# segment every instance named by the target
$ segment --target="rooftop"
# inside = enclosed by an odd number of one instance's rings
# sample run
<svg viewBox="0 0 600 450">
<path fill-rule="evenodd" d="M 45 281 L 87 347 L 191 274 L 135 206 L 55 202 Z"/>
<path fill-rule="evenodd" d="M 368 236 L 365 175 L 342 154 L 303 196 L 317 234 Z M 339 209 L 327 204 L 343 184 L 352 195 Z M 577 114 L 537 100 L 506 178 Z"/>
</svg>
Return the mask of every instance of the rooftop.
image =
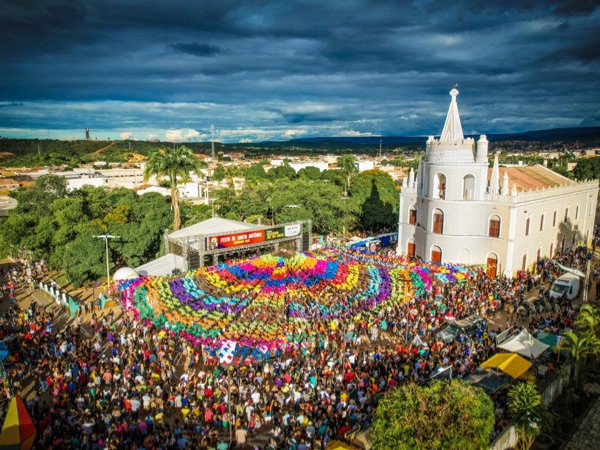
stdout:
<svg viewBox="0 0 600 450">
<path fill-rule="evenodd" d="M 540 165 L 531 166 L 499 167 L 499 180 L 501 185 L 505 173 L 508 173 L 510 187 L 516 185 L 517 189 L 526 191 L 553 187 L 574 185 L 575 182 L 555 172 Z M 488 168 L 488 179 L 492 177 L 492 168 Z"/>
</svg>

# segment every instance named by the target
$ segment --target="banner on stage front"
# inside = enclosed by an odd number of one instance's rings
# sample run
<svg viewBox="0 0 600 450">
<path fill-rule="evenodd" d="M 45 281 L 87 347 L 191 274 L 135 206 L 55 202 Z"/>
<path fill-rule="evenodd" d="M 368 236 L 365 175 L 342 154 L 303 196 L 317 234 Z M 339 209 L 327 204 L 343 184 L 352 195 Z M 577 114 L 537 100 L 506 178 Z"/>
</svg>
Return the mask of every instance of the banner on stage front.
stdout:
<svg viewBox="0 0 600 450">
<path fill-rule="evenodd" d="M 240 232 L 208 237 L 206 239 L 206 250 L 214 250 L 234 247 L 257 243 L 264 242 L 265 238 L 265 230 L 251 230 L 249 231 Z"/>
<path fill-rule="evenodd" d="M 207 237 L 205 243 L 207 251 L 229 248 L 245 245 L 258 243 L 297 236 L 301 235 L 302 227 L 301 223 L 256 230 L 252 230 Z"/>
</svg>

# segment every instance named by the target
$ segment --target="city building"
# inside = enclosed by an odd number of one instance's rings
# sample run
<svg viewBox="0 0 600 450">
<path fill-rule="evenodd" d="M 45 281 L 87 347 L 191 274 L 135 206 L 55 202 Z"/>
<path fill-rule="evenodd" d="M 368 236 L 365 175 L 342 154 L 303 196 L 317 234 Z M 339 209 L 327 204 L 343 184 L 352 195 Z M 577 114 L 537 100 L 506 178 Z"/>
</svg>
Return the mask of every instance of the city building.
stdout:
<svg viewBox="0 0 600 450">
<path fill-rule="evenodd" d="M 398 245 L 397 252 L 443 263 L 485 264 L 490 275 L 501 273 L 511 276 L 520 270 L 528 270 L 541 258 L 563 252 L 581 244 L 589 244 L 592 239 L 598 191 L 598 181 L 577 182 L 568 179 L 541 165 L 501 167 L 496 154 L 492 167 L 488 167 L 488 142 L 484 134 L 477 139 L 464 137 L 456 99 L 458 90 L 452 88 L 450 105 L 441 136 L 437 139 L 431 136 L 427 140 L 425 158 L 420 161 L 416 174 L 412 169 L 404 180 L 400 196 Z"/>
</svg>

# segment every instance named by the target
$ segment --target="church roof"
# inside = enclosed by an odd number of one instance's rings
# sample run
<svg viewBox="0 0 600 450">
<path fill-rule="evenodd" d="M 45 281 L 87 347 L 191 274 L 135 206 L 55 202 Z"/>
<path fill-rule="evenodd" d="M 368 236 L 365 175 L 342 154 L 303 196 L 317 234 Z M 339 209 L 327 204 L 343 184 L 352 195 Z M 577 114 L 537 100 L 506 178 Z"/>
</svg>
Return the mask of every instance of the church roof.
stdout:
<svg viewBox="0 0 600 450">
<path fill-rule="evenodd" d="M 442 133 L 439 140 L 440 143 L 451 143 L 462 142 L 464 138 L 456 98 L 459 93 L 455 86 L 450 92 L 452 98 Z"/>
<path fill-rule="evenodd" d="M 573 185 L 575 182 L 564 177 L 555 172 L 540 165 L 535 165 L 531 166 L 499 167 L 500 179 L 504 178 L 504 173 L 508 173 L 510 186 L 516 185 L 519 191 L 524 190 L 526 191 L 538 189 L 544 189 L 552 187 Z M 492 175 L 492 168 L 488 168 L 488 180 Z"/>
</svg>

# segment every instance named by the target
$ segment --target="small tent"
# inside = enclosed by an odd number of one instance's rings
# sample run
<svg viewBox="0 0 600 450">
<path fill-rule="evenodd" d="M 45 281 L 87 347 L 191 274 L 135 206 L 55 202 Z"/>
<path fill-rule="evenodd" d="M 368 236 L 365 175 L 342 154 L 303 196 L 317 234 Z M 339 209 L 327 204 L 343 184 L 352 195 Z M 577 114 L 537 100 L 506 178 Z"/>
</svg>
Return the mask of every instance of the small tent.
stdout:
<svg viewBox="0 0 600 450">
<path fill-rule="evenodd" d="M 498 368 L 498 369 L 516 379 L 528 371 L 533 364 L 515 353 L 500 353 L 495 355 L 480 365 L 481 367 Z"/>
<path fill-rule="evenodd" d="M 511 338 L 510 338 L 498 345 L 498 348 L 524 356 L 528 358 L 536 359 L 545 351 L 549 348 L 549 346 L 535 338 L 524 328 L 520 333 Z"/>
<path fill-rule="evenodd" d="M 0 450 L 30 450 L 33 444 L 36 434 L 36 430 L 29 415 L 26 410 L 24 405 L 20 397 L 16 396 L 11 399 L 2 430 L 0 434 Z"/>
<path fill-rule="evenodd" d="M 471 385 L 479 387 L 485 391 L 489 395 L 493 394 L 507 385 L 511 383 L 511 377 L 503 374 L 499 374 L 491 372 L 476 372 L 464 378 L 464 381 Z"/>
<path fill-rule="evenodd" d="M 549 333 L 544 332 L 540 332 L 535 338 L 552 348 L 557 348 L 562 338 L 560 335 Z"/>
</svg>

